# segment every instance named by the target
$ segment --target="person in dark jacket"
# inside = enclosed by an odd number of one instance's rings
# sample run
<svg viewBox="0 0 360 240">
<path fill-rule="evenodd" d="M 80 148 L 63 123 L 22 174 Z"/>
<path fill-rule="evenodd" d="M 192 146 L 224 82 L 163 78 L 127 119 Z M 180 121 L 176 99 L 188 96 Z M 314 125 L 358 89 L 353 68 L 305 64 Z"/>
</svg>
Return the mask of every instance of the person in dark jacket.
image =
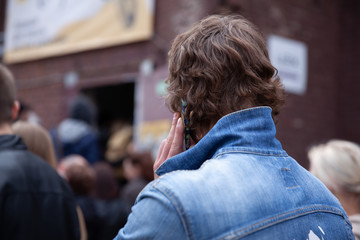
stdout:
<svg viewBox="0 0 360 240">
<path fill-rule="evenodd" d="M 0 64 L 0 239 L 40 239 L 65 240 L 80 239 L 79 221 L 76 209 L 75 199 L 69 186 L 57 173 L 51 166 L 44 161 L 27 150 L 25 145 L 19 136 L 14 135 L 11 129 L 11 122 L 16 118 L 19 108 L 19 104 L 16 100 L 16 91 L 13 77 L 9 70 L 4 66 Z"/>
<path fill-rule="evenodd" d="M 97 134 L 94 130 L 93 126 L 95 125 L 96 117 L 96 109 L 94 104 L 86 97 L 82 95 L 78 95 L 71 103 L 69 111 L 69 117 L 60 122 L 59 126 L 51 130 L 50 133 L 54 144 L 56 155 L 59 160 L 67 156 L 74 154 L 78 154 L 82 156 L 92 164 L 98 161 L 100 157 L 100 153 Z"/>
</svg>

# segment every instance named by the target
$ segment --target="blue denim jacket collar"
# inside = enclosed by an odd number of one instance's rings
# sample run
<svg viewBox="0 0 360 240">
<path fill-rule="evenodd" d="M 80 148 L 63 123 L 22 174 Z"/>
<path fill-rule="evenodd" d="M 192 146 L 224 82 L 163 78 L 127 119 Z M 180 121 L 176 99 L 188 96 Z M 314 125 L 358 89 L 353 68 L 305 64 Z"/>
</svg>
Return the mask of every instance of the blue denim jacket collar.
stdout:
<svg viewBox="0 0 360 240">
<path fill-rule="evenodd" d="M 231 151 L 237 151 L 248 152 L 271 155 L 287 155 L 283 149 L 279 141 L 275 138 L 276 130 L 272 117 L 270 107 L 256 107 L 235 112 L 222 117 L 206 135 L 193 147 L 188 150 L 169 159 L 165 162 L 156 170 L 156 174 L 160 176 L 166 173 L 178 170 L 190 170 L 197 169 L 207 160 L 217 155 Z"/>
</svg>

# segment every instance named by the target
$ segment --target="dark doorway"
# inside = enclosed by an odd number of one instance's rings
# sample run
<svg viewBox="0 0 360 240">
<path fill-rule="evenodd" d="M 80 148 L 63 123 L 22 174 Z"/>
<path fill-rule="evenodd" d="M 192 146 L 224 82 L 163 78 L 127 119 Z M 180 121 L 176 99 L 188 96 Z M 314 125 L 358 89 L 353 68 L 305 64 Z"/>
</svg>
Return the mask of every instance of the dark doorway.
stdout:
<svg viewBox="0 0 360 240">
<path fill-rule="evenodd" d="M 125 83 L 114 85 L 103 86 L 99 87 L 83 89 L 81 92 L 89 97 L 93 100 L 97 107 L 98 113 L 97 125 L 99 132 L 100 141 L 100 145 L 102 152 L 102 156 L 104 160 L 104 154 L 106 150 L 106 145 L 110 135 L 110 131 L 114 124 L 121 122 L 127 124 L 133 125 L 134 113 L 134 89 L 135 85 L 133 81 L 129 83 Z"/>
</svg>

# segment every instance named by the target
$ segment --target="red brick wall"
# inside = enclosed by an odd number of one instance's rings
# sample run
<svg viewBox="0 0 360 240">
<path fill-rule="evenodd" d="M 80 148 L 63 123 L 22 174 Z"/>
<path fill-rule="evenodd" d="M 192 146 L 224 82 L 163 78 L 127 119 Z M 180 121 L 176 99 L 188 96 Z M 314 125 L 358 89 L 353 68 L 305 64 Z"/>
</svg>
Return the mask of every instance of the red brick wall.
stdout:
<svg viewBox="0 0 360 240">
<path fill-rule="evenodd" d="M 339 100 L 338 83 L 339 59 L 339 36 L 340 30 L 339 17 L 340 13 L 339 11 L 340 1 L 307 0 L 295 1 L 279 0 L 235 1 L 227 1 L 238 7 L 241 13 L 250 19 L 261 29 L 265 36 L 269 34 L 274 34 L 300 41 L 306 44 L 308 48 L 308 68 L 307 89 L 305 95 L 300 95 L 288 94 L 286 104 L 282 111 L 278 125 L 278 137 L 281 141 L 285 150 L 302 164 L 303 166 L 308 167 L 308 161 L 306 153 L 308 147 L 312 144 L 338 136 L 338 119 L 337 107 Z"/>
<path fill-rule="evenodd" d="M 360 121 L 360 44 L 360 29 L 359 24 L 360 2 L 355 0 L 341 1 L 341 9 L 342 13 L 340 17 L 341 30 L 340 39 L 340 45 L 341 49 L 339 55 L 339 62 L 340 70 L 337 76 L 338 84 L 338 91 L 340 95 L 340 99 L 337 113 L 339 121 L 338 123 L 340 128 L 339 135 L 340 138 L 351 140 L 360 143 L 360 129 L 359 125 Z"/>
</svg>

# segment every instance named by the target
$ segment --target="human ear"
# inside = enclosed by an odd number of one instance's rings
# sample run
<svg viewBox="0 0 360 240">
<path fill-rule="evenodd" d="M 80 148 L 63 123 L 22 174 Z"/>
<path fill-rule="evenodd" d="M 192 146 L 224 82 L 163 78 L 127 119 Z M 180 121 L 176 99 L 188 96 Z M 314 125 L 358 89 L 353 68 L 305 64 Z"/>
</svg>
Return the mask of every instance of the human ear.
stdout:
<svg viewBox="0 0 360 240">
<path fill-rule="evenodd" d="M 14 101 L 12 108 L 12 120 L 14 121 L 17 117 L 19 112 L 20 106 L 20 105 L 19 101 L 15 100 L 17 101 Z"/>
</svg>

